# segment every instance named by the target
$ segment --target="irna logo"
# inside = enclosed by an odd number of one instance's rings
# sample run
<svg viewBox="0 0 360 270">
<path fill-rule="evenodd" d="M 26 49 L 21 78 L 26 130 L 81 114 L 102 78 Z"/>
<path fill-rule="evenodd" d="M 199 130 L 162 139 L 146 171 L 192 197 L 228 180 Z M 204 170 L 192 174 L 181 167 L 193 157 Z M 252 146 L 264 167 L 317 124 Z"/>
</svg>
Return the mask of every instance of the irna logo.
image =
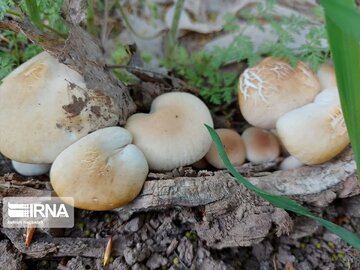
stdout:
<svg viewBox="0 0 360 270">
<path fill-rule="evenodd" d="M 64 204 L 63 203 L 59 204 L 54 204 L 56 203 L 50 204 L 32 203 L 12 203 L 8 202 L 7 207 L 8 205 L 8 216 L 12 218 L 36 218 L 40 217 L 45 218 L 49 217 L 56 218 L 69 218 L 69 215 Z"/>
<path fill-rule="evenodd" d="M 30 224 L 40 228 L 72 228 L 74 225 L 74 217 L 73 198 L 45 197 L 3 197 L 3 220 L 2 224 L 4 228 L 25 228 Z M 64 203 L 65 200 L 68 203 Z"/>
</svg>

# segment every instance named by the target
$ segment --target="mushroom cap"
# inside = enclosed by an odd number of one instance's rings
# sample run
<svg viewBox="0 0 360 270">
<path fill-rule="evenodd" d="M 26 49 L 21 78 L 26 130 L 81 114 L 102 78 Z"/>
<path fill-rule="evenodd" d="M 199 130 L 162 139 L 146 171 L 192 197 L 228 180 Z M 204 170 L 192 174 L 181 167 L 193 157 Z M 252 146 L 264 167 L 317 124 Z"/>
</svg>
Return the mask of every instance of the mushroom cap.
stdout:
<svg viewBox="0 0 360 270">
<path fill-rule="evenodd" d="M 85 82 L 80 74 L 57 61 L 58 60 L 47 53 L 43 52 L 18 67 L 6 77 L 0 87 L 0 151 L 9 158 L 24 163 L 52 163 L 59 153 L 74 142 L 90 132 L 100 128 L 117 124 L 119 117 L 118 110 L 111 98 L 103 95 L 100 91 L 86 89 Z"/>
<path fill-rule="evenodd" d="M 232 165 L 239 166 L 243 164 L 245 160 L 245 146 L 243 141 L 240 135 L 236 131 L 229 129 L 217 129 L 216 131 L 220 138 L 224 146 L 224 148 Z M 217 151 L 216 147 L 214 143 L 212 143 L 210 148 L 208 152 L 205 156 L 205 158 L 210 164 L 216 168 L 221 169 L 226 167 L 219 155 Z"/>
<path fill-rule="evenodd" d="M 148 166 L 145 158 L 143 154 L 135 145 L 131 144 L 132 136 L 126 129 L 118 127 L 110 127 L 95 131 L 79 140 L 61 152 L 54 162 L 50 172 L 50 180 L 56 194 L 60 197 L 72 197 L 74 200 L 74 206 L 78 208 L 90 210 L 108 210 L 122 206 L 133 200 L 140 192 L 148 173 Z M 70 203 L 64 198 L 65 202 Z"/>
<path fill-rule="evenodd" d="M 259 128 L 254 127 L 250 127 L 245 130 L 242 135 L 242 138 L 244 142 L 246 151 L 246 157 L 250 162 L 259 163 L 268 162 L 274 160 L 279 156 L 280 152 L 280 145 L 275 135 L 269 131 Z"/>
<path fill-rule="evenodd" d="M 213 126 L 213 121 L 209 110 L 203 102 L 195 96 L 184 92 L 170 92 L 159 96 L 153 100 L 149 114 L 141 113 L 135 114 L 128 118 L 126 128 L 132 133 L 134 140 L 134 144 L 138 146 L 144 154 L 148 162 L 150 169 L 161 171 L 171 170 L 181 166 L 189 165 L 201 159 L 206 154 L 210 147 L 212 140 L 204 124 Z"/>
<path fill-rule="evenodd" d="M 326 64 L 321 65 L 320 69 L 318 71 L 317 76 L 319 80 L 320 84 L 322 90 L 325 89 L 332 87 L 337 87 L 337 84 L 335 70 L 333 66 L 333 65 L 325 63 Z"/>
<path fill-rule="evenodd" d="M 332 87 L 324 90 L 315 98 L 314 102 L 289 112 L 281 117 L 277 123 L 277 130 L 280 138 L 289 153 L 305 164 L 309 165 L 322 163 L 331 159 L 341 152 L 349 143 L 349 139 L 340 104 L 338 92 L 336 87 Z"/>
<path fill-rule="evenodd" d="M 16 172 L 24 176 L 35 176 L 45 174 L 49 172 L 51 167 L 51 164 L 35 164 L 23 163 L 13 160 L 11 162 L 13 167 Z"/>
<path fill-rule="evenodd" d="M 241 74 L 238 87 L 238 96 L 240 109 L 243 116 L 251 125 L 258 127 L 269 129 L 274 128 L 278 118 L 287 112 L 311 102 L 320 90 L 320 85 L 318 79 L 311 69 L 301 62 L 294 68 L 284 60 L 268 57 L 255 66 L 247 69 Z"/>
<path fill-rule="evenodd" d="M 304 164 L 299 160 L 293 156 L 288 156 L 281 162 L 279 166 L 280 170 L 289 170 L 299 168 L 303 166 Z"/>
</svg>

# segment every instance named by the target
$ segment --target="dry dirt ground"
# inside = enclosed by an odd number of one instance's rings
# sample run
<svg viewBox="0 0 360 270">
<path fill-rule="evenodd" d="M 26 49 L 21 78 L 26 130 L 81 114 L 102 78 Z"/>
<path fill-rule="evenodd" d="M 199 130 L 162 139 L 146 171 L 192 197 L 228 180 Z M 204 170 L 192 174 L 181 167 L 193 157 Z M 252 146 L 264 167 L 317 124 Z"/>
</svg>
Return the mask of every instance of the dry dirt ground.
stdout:
<svg viewBox="0 0 360 270">
<path fill-rule="evenodd" d="M 221 250 L 212 250 L 207 247 L 188 226 L 180 210 L 175 210 L 162 213 L 151 213 L 137 214 L 126 222 L 122 222 L 121 217 L 113 213 L 103 213 L 77 212 L 77 227 L 64 233 L 69 237 L 105 237 L 110 234 L 114 237 L 114 251 L 117 255 L 112 257 L 113 261 L 106 269 L 250 269 L 295 269 L 299 270 L 316 269 L 360 269 L 360 265 L 351 249 L 334 235 L 319 227 L 313 235 L 294 240 L 288 237 L 278 238 L 270 234 L 264 241 L 251 247 L 228 248 Z M 3 269 L 101 269 L 101 258 L 88 258 L 83 256 L 56 258 L 30 259 L 20 255 L 5 236 L 1 234 L 0 248 L 1 256 L 0 261 Z M 326 211 L 328 217 L 341 216 L 342 202 L 338 202 Z M 352 217 L 346 227 L 353 228 L 355 223 L 360 219 Z M 38 234 L 33 241 L 42 236 Z M 353 200 L 359 203 L 359 197 Z M 99 248 L 100 255 L 104 248 Z"/>
<path fill-rule="evenodd" d="M 219 250 L 209 248 L 197 235 L 189 221 L 189 214 L 197 213 L 198 209 L 194 208 L 180 208 L 153 212 L 137 213 L 129 217 L 117 212 L 106 212 L 76 211 L 75 227 L 71 229 L 46 232 L 37 231 L 33 240 L 33 245 L 50 234 L 64 237 L 68 242 L 77 239 L 84 239 L 83 244 L 88 245 L 91 250 L 84 254 L 74 249 L 67 251 L 68 256 L 55 257 L 50 253 L 21 254 L 15 246 L 20 245 L 13 239 L 17 238 L 11 232 L 1 229 L 0 238 L 0 269 L 88 269 L 102 269 L 102 258 L 107 238 L 112 235 L 113 245 L 111 263 L 103 269 L 250 269 L 285 269 L 290 270 L 327 269 L 360 269 L 359 254 L 352 249 L 335 235 L 325 230 L 310 220 L 293 216 L 295 225 L 292 237 L 284 236 L 279 238 L 272 232 L 261 242 L 250 247 L 227 248 Z M 360 233 L 360 211 L 358 206 L 360 202 L 360 195 L 348 199 L 337 200 L 325 209 L 312 209 L 319 214 L 351 230 Z"/>
</svg>

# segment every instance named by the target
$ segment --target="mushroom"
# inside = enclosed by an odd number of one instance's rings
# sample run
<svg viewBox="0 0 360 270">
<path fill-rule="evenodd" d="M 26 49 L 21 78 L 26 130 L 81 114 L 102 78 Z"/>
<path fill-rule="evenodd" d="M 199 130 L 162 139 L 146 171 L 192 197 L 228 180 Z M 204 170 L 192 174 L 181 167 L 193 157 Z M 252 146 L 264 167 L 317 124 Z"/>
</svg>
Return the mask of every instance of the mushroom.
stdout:
<svg viewBox="0 0 360 270">
<path fill-rule="evenodd" d="M 51 167 L 51 164 L 35 164 L 23 163 L 13 160 L 12 159 L 11 163 L 15 171 L 20 174 L 24 176 L 35 176 L 44 174 L 48 173 Z"/>
<path fill-rule="evenodd" d="M 317 73 L 317 76 L 319 80 L 320 84 L 322 90 L 325 89 L 332 87 L 336 87 L 337 85 L 336 77 L 335 72 L 333 65 L 325 63 L 326 64 L 321 65 L 321 66 Z"/>
<path fill-rule="evenodd" d="M 209 110 L 203 102 L 195 96 L 188 93 L 180 92 L 170 92 L 159 96 L 153 100 L 149 114 L 141 113 L 135 114 L 128 118 L 126 128 L 133 134 L 134 142 L 143 152 L 148 162 L 150 169 L 160 171 L 170 170 L 182 166 L 189 165 L 201 159 L 206 154 L 210 147 L 212 140 L 204 124 L 213 126 L 213 121 Z"/>
<path fill-rule="evenodd" d="M 224 148 L 232 165 L 239 166 L 243 164 L 245 160 L 245 146 L 243 141 L 240 135 L 236 131 L 229 129 L 217 129 L 216 131 L 220 138 L 224 146 Z M 218 169 L 222 169 L 226 167 L 219 155 L 217 151 L 216 147 L 214 143 L 212 143 L 210 148 L 208 152 L 205 156 L 205 159 L 213 166 Z"/>
<path fill-rule="evenodd" d="M 98 90 L 87 89 L 84 80 L 80 74 L 69 68 L 47 53 L 43 52 L 18 67 L 6 77 L 0 87 L 0 152 L 10 159 L 25 163 L 52 163 L 60 152 L 73 143 L 90 132 L 100 128 L 117 124 L 119 117 L 118 110 L 112 98 L 105 96 Z"/>
<path fill-rule="evenodd" d="M 281 162 L 279 166 L 280 170 L 289 170 L 299 168 L 303 166 L 304 164 L 299 160 L 293 156 L 288 156 Z"/>
<path fill-rule="evenodd" d="M 73 197 L 75 207 L 88 210 L 108 210 L 125 205 L 134 199 L 140 192 L 148 173 L 148 166 L 145 158 L 143 154 L 135 145 L 131 144 L 132 140 L 132 136 L 126 129 L 118 127 L 110 127 L 98 130 L 82 138 L 61 152 L 54 162 L 50 172 L 50 180 L 56 194 L 60 197 L 67 203 L 71 204 L 71 200 L 67 201 L 67 197 Z"/>
<path fill-rule="evenodd" d="M 342 112 L 337 88 L 333 87 L 324 90 L 315 98 L 314 102 L 289 112 L 281 117 L 277 123 L 277 130 L 280 138 L 289 153 L 305 164 L 309 165 L 322 163 L 331 159 L 341 152 L 349 143 L 349 139 Z"/>
<path fill-rule="evenodd" d="M 250 127 L 245 130 L 241 136 L 244 142 L 246 151 L 246 157 L 250 162 L 259 163 L 269 162 L 275 160 L 279 156 L 280 152 L 280 146 L 278 141 L 275 135 L 269 131 L 260 128 L 254 127 Z"/>
<path fill-rule="evenodd" d="M 254 67 L 246 69 L 240 76 L 238 88 L 239 88 L 238 95 L 240 109 L 243 116 L 250 124 L 254 126 L 268 129 L 275 128 L 277 119 L 285 113 L 302 106 L 312 101 L 320 90 L 320 85 L 318 79 L 311 69 L 301 62 L 294 68 L 284 60 L 268 57 L 263 60 Z"/>
</svg>

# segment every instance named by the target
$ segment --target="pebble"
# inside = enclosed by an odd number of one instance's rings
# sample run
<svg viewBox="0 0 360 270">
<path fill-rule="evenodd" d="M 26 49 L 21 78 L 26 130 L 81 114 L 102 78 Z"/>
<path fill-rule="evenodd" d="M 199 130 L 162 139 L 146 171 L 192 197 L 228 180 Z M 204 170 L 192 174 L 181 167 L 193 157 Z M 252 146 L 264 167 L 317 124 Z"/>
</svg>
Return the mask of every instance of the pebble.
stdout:
<svg viewBox="0 0 360 270">
<path fill-rule="evenodd" d="M 157 253 L 153 253 L 148 260 L 147 259 L 146 266 L 150 269 L 156 269 L 162 266 L 166 266 L 168 262 L 168 260 L 164 257 Z"/>
<path fill-rule="evenodd" d="M 144 220 L 138 216 L 132 219 L 125 225 L 124 230 L 127 232 L 136 232 L 140 230 L 144 223 Z"/>
</svg>

